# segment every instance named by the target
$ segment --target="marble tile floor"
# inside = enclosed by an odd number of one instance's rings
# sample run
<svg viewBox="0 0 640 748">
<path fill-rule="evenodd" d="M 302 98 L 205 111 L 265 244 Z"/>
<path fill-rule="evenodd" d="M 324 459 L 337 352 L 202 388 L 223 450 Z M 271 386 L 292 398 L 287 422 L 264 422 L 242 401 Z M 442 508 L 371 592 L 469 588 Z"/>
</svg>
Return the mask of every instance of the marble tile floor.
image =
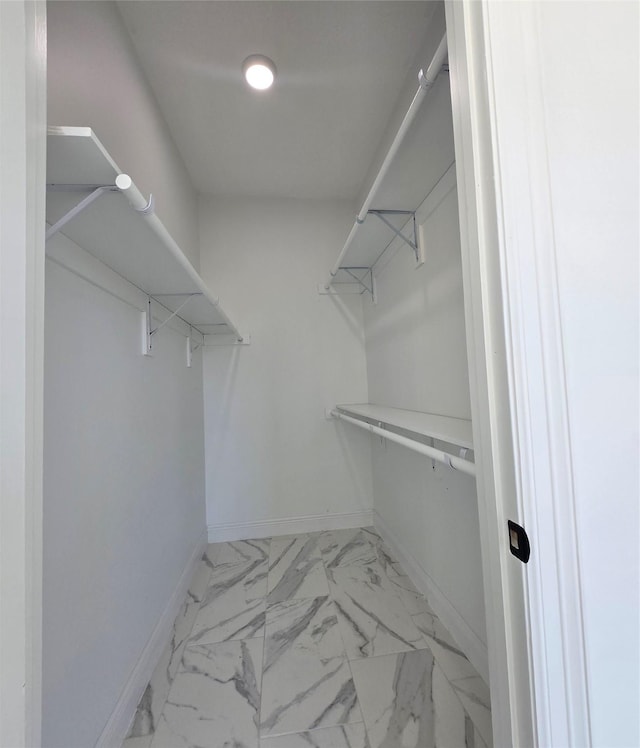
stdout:
<svg viewBox="0 0 640 748">
<path fill-rule="evenodd" d="M 170 664 L 152 678 L 123 748 L 492 748 L 490 697 L 487 687 L 372 527 L 210 545 L 195 578 L 185 609 L 165 658 Z"/>
</svg>

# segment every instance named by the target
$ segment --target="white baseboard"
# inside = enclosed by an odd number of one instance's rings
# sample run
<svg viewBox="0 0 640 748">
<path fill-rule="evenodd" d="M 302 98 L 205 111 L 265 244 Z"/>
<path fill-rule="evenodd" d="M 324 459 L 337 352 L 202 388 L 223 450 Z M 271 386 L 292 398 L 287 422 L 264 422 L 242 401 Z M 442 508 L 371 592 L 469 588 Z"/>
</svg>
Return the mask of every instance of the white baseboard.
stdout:
<svg viewBox="0 0 640 748">
<path fill-rule="evenodd" d="M 487 684 L 489 683 L 489 670 L 487 646 L 470 627 L 462 616 L 431 578 L 410 554 L 409 555 L 378 513 L 374 511 L 374 525 L 417 589 L 424 594 L 433 610 L 472 664 Z"/>
<path fill-rule="evenodd" d="M 130 729 L 139 702 L 150 680 L 154 670 L 171 637 L 174 623 L 186 598 L 189 587 L 206 546 L 206 535 L 203 531 L 195 546 L 193 552 L 167 605 L 122 691 L 119 699 L 96 744 L 96 748 L 120 748 Z"/>
<path fill-rule="evenodd" d="M 254 522 L 227 523 L 208 526 L 208 537 L 209 543 L 214 543 L 293 534 L 298 534 L 328 530 L 346 529 L 373 525 L 373 510 L 365 510 L 360 512 L 336 514 L 329 514 L 284 518 Z"/>
</svg>

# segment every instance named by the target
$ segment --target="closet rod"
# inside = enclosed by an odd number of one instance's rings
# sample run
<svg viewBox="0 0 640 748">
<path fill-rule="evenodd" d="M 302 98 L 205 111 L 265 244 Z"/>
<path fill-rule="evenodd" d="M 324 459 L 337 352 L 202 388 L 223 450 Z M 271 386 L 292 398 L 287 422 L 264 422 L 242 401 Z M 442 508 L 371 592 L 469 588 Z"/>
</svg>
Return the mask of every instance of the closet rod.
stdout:
<svg viewBox="0 0 640 748">
<path fill-rule="evenodd" d="M 381 183 L 389 169 L 392 162 L 428 91 L 433 85 L 444 63 L 447 53 L 447 41 L 445 33 L 440 42 L 425 74 L 421 69 L 418 76 L 419 87 L 388 151 L 358 215 L 342 250 L 330 272 L 330 276 L 324 288 L 328 291 L 352 242 L 358 227 L 364 222 Z"/>
<path fill-rule="evenodd" d="M 471 462 L 409 438 L 381 428 L 365 421 L 353 418 L 334 409 L 331 411 L 331 415 L 336 418 L 347 422 L 369 431 L 390 441 L 394 442 L 420 454 L 431 458 L 448 465 L 454 469 L 469 475 L 475 477 L 476 473 L 475 464 Z"/>
<path fill-rule="evenodd" d="M 159 239 L 169 250 L 182 266 L 188 275 L 212 306 L 216 307 L 218 313 L 228 327 L 236 337 L 239 342 L 243 342 L 243 337 L 219 305 L 219 299 L 211 295 L 209 291 L 184 255 L 172 236 L 171 236 L 153 210 L 153 197 L 147 201 L 127 174 L 119 174 L 115 181 L 117 187 L 127 198 L 134 209 L 143 217 Z"/>
</svg>

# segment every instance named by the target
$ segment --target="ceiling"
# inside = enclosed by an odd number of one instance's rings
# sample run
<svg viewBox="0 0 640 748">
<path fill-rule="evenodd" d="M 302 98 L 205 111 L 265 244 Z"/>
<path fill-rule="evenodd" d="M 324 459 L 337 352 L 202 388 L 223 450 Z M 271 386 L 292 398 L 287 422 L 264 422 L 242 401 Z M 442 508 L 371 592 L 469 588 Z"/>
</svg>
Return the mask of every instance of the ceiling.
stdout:
<svg viewBox="0 0 640 748">
<path fill-rule="evenodd" d="M 211 1 L 205 2 L 151 0 L 118 4 L 145 73 L 197 191 L 217 195 L 355 199 L 361 187 L 408 75 L 417 75 L 416 55 L 424 40 L 435 3 L 392 1 Z M 257 52 L 273 59 L 279 71 L 275 85 L 270 92 L 255 92 L 246 85 L 240 72 L 243 59 Z"/>
</svg>

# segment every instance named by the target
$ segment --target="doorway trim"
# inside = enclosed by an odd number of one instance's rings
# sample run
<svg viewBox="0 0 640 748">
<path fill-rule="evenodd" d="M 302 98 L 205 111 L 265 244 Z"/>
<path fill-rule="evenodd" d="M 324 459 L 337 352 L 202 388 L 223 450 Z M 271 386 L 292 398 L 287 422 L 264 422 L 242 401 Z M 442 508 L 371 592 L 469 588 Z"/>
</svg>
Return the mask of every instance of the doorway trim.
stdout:
<svg viewBox="0 0 640 748">
<path fill-rule="evenodd" d="M 541 58 L 541 30 L 536 3 L 496 3 L 489 0 L 447 0 L 446 5 L 455 135 L 470 380 L 485 592 L 495 745 L 591 745 L 579 559 L 563 345 L 560 320 L 551 188 L 549 181 Z M 507 519 L 525 526 L 533 549 L 526 567 L 509 554 Z"/>
<path fill-rule="evenodd" d="M 44 296 L 44 254 L 46 147 L 46 6 L 42 0 L 24 1 L 0 2 L 0 107 L 5 115 L 0 122 L 0 199 L 2 207 L 0 223 L 0 746 L 41 746 L 42 620 L 42 527 Z"/>
</svg>

